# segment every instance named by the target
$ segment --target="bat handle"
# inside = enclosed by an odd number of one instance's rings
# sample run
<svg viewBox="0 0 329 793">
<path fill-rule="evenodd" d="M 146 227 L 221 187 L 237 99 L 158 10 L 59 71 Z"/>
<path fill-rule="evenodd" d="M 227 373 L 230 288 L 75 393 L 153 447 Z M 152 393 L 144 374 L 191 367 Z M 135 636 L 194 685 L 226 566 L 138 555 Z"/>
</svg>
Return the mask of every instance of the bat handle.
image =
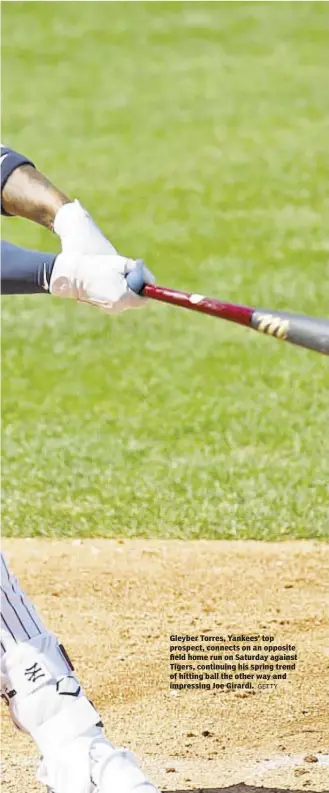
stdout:
<svg viewBox="0 0 329 793">
<path fill-rule="evenodd" d="M 129 288 L 136 293 L 142 295 L 145 286 L 144 273 L 144 263 L 142 259 L 136 259 L 136 267 L 132 271 L 127 274 L 126 279 Z"/>
</svg>

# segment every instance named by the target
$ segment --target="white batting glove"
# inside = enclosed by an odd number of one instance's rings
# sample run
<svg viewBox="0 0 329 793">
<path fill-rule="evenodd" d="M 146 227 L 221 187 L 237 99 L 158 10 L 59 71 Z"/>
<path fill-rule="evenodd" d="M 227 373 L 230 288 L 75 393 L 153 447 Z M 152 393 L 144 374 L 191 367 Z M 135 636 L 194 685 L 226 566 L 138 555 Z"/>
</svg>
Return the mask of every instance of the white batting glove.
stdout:
<svg viewBox="0 0 329 793">
<path fill-rule="evenodd" d="M 87 255 L 62 251 L 55 260 L 51 276 L 49 291 L 55 296 L 74 299 L 80 302 L 89 303 L 98 307 L 109 313 L 118 313 L 129 308 L 140 308 L 148 301 L 129 288 L 127 282 L 128 273 L 134 272 L 134 282 L 140 292 L 145 284 L 154 283 L 155 279 L 151 273 L 141 260 L 135 260 L 114 254 Z"/>
<path fill-rule="evenodd" d="M 109 242 L 95 223 L 89 214 L 81 205 L 77 199 L 73 202 L 62 205 L 56 215 L 54 222 L 54 231 L 60 238 L 63 252 L 78 252 L 86 254 L 116 254 L 117 252 L 114 246 Z"/>
<path fill-rule="evenodd" d="M 87 212 L 76 199 L 75 201 L 62 206 L 58 211 L 54 223 L 54 230 L 61 238 L 62 252 L 55 260 L 50 281 L 50 292 L 54 295 L 92 304 L 110 313 L 117 313 L 129 308 L 137 308 L 143 306 L 147 301 L 129 288 L 127 282 L 127 275 L 134 270 L 134 283 L 140 292 L 144 284 L 155 282 L 154 277 L 141 260 L 135 260 L 118 255 L 115 248 L 106 238 Z"/>
</svg>

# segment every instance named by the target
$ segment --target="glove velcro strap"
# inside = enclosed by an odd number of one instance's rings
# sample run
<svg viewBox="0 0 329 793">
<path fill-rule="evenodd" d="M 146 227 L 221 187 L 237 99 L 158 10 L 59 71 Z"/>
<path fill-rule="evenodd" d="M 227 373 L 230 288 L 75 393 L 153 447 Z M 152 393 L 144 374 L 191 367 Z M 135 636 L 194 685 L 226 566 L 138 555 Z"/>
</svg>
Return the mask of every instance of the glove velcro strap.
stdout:
<svg viewBox="0 0 329 793">
<path fill-rule="evenodd" d="M 67 703 L 67 706 L 59 711 L 56 715 L 52 717 L 31 732 L 31 736 L 37 744 L 42 754 L 46 755 L 48 751 L 55 752 L 62 745 L 71 741 L 98 724 L 100 718 L 98 713 L 86 696 L 83 695 L 77 699 L 74 699 Z"/>
</svg>

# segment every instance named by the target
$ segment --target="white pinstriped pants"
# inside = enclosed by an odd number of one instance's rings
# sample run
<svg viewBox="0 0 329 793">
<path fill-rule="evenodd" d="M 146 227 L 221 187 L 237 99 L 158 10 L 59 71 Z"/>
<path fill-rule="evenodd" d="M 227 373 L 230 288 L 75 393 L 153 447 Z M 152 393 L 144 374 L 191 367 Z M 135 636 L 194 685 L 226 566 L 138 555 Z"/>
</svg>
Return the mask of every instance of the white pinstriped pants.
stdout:
<svg viewBox="0 0 329 793">
<path fill-rule="evenodd" d="M 1 655 L 14 647 L 17 643 L 26 641 L 39 634 L 47 632 L 44 624 L 31 603 L 21 589 L 16 578 L 12 574 L 9 570 L 5 558 L 1 552 Z"/>
<path fill-rule="evenodd" d="M 1 692 L 10 706 L 12 717 L 18 726 L 31 734 L 44 758 L 39 770 L 39 780 L 48 786 L 53 793 L 88 793 L 91 789 L 96 793 L 159 793 L 153 784 L 147 781 L 131 753 L 123 749 L 116 749 L 104 736 L 99 719 L 99 715 L 87 698 L 72 671 L 65 653 L 53 634 L 48 633 L 46 627 L 8 567 L 5 558 L 1 553 Z M 94 767 L 90 770 L 90 751 L 102 760 L 100 775 L 97 781 L 89 787 L 90 774 Z M 77 751 L 76 761 L 72 762 L 72 752 Z M 63 736 L 67 731 L 67 751 Z M 56 740 L 57 744 L 57 755 L 53 748 Z M 16 659 L 16 665 L 11 665 L 12 658 Z M 74 707 L 67 710 L 68 703 Z"/>
</svg>

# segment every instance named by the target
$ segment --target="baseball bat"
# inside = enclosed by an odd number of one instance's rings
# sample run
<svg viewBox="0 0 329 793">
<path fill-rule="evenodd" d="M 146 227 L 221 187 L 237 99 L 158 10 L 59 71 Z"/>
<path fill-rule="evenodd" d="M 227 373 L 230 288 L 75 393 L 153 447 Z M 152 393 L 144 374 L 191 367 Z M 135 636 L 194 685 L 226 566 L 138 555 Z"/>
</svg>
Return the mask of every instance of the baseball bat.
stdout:
<svg viewBox="0 0 329 793">
<path fill-rule="evenodd" d="M 142 266 L 127 275 L 128 286 L 134 291 L 148 298 L 158 301 L 176 305 L 187 309 L 207 314 L 233 322 L 293 344 L 329 355 L 329 320 L 321 319 L 283 311 L 271 311 L 225 302 L 199 294 L 186 292 L 151 284 L 145 285 L 142 279 Z"/>
</svg>

